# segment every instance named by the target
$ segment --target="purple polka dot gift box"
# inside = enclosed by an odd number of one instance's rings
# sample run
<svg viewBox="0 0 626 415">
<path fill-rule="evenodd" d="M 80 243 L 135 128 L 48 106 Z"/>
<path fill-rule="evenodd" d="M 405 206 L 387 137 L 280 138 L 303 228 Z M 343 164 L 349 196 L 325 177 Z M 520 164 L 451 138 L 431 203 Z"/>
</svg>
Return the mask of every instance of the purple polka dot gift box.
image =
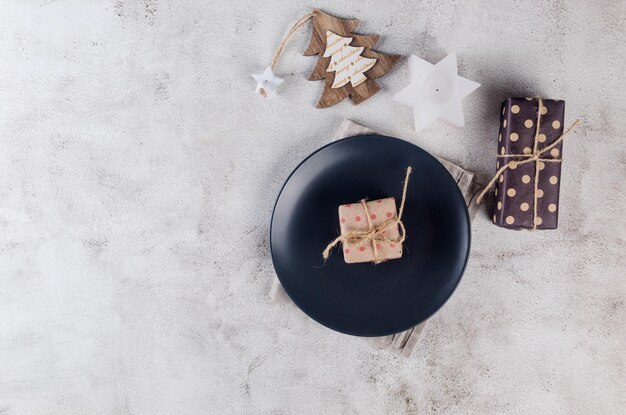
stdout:
<svg viewBox="0 0 626 415">
<path fill-rule="evenodd" d="M 497 170 L 493 222 L 499 226 L 512 229 L 556 229 L 558 224 L 558 214 L 562 152 L 563 129 L 565 102 L 560 100 L 553 100 L 537 98 L 509 98 L 503 102 L 498 140 Z"/>
</svg>

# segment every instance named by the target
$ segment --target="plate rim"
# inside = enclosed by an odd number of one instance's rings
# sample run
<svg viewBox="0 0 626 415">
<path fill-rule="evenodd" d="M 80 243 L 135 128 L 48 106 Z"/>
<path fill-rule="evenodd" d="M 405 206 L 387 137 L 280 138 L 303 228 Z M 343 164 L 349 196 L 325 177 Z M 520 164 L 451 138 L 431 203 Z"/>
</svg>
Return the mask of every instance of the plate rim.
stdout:
<svg viewBox="0 0 626 415">
<path fill-rule="evenodd" d="M 471 251 L 472 235 L 471 227 L 472 223 L 469 215 L 469 211 L 463 195 L 452 175 L 441 163 L 438 159 L 427 151 L 415 144 L 409 141 L 395 137 L 370 133 L 350 136 L 332 141 L 318 148 L 302 160 L 291 172 L 284 181 L 276 197 L 272 210 L 269 233 L 269 244 L 270 254 L 275 275 L 279 280 L 283 289 L 291 300 L 305 315 L 321 325 L 336 332 L 353 336 L 370 338 L 381 337 L 401 333 L 426 322 L 443 308 L 457 290 L 459 285 L 465 274 L 469 260 Z M 290 294 L 276 268 L 276 260 L 272 242 L 274 217 L 276 209 L 286 185 L 303 164 L 318 153 L 331 146 L 345 141 L 369 138 L 400 141 L 413 146 L 432 159 L 444 170 L 447 175 L 454 183 L 456 189 L 456 193 L 462 202 L 465 220 L 467 228 L 467 248 L 463 265 L 461 269 L 459 277 L 448 297 L 430 314 L 421 321 L 404 328 L 398 331 L 386 332 L 381 332 L 381 334 L 364 334 L 334 327 L 330 324 L 321 321 L 317 319 Z"/>
</svg>

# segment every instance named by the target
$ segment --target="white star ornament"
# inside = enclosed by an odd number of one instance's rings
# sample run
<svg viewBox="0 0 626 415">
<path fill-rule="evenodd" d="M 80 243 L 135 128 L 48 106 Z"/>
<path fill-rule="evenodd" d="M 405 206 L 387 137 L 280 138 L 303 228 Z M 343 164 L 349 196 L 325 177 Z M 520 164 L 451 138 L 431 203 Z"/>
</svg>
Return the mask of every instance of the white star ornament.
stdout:
<svg viewBox="0 0 626 415">
<path fill-rule="evenodd" d="M 458 76 L 456 54 L 452 53 L 434 65 L 414 55 L 410 55 L 408 63 L 411 81 L 408 85 L 393 96 L 394 100 L 413 108 L 416 131 L 421 131 L 438 119 L 444 120 L 455 126 L 464 127 L 464 120 L 462 108 L 462 99 L 478 88 L 480 84 L 462 77 Z"/>
<path fill-rule="evenodd" d="M 276 94 L 277 87 L 284 82 L 284 80 L 275 76 L 272 71 L 271 67 L 268 66 L 263 73 L 259 74 L 251 74 L 257 82 L 256 92 L 263 97 L 270 97 Z"/>
</svg>

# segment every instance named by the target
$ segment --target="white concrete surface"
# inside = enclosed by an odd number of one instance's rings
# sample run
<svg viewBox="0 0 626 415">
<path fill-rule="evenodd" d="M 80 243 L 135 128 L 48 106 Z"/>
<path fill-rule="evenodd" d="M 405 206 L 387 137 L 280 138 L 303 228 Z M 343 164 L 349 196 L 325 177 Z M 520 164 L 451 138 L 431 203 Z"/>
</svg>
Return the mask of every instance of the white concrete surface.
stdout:
<svg viewBox="0 0 626 415">
<path fill-rule="evenodd" d="M 626 7 L 623 1 L 370 1 L 337 2 L 162 0 L 123 1 L 0 0 L 0 414 L 399 414 L 618 414 L 626 407 L 625 323 L 626 176 L 624 70 L 626 66 Z M 567 100 L 567 120 L 582 117 L 585 125 L 566 142 L 559 230 L 532 233 L 508 231 L 489 224 L 485 213 L 474 224 L 473 252 L 467 273 L 455 295 L 425 329 L 423 341 L 411 359 L 401 359 L 357 338 L 336 334 L 290 308 L 273 305 L 266 296 L 273 272 L 268 253 L 268 228 L 272 204 L 283 179 L 302 158 L 326 142 L 345 116 L 404 138 L 476 171 L 484 180 L 493 173 L 499 104 L 506 96 L 539 95 Z M 346 102 L 326 111 L 313 108 L 323 85 L 305 80 L 315 59 L 301 56 L 309 33 L 297 35 L 277 72 L 286 78 L 278 98 L 267 102 L 254 96 L 251 72 L 264 69 L 287 27 L 314 5 L 340 16 L 361 18 L 361 31 L 382 34 L 378 50 L 419 55 L 434 62 L 456 49 L 461 74 L 484 85 L 465 101 L 465 129 L 439 124 L 416 135 L 410 110 L 390 98 L 408 82 L 403 66 L 381 79 L 384 91 L 357 108 Z"/>
</svg>

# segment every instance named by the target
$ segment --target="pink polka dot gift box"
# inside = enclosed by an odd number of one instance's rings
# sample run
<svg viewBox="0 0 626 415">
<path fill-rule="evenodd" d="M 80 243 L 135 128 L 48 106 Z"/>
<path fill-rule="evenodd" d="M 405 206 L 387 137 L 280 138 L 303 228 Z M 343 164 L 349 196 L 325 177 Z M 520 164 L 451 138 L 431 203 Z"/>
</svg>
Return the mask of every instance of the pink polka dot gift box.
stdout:
<svg viewBox="0 0 626 415">
<path fill-rule="evenodd" d="M 396 203 L 393 197 L 371 201 L 361 201 L 356 203 L 341 205 L 338 209 L 341 235 L 345 235 L 354 231 L 366 231 L 383 225 L 386 221 L 397 218 Z M 396 242 L 400 239 L 400 235 L 397 222 L 382 233 L 382 237 L 378 240 L 374 239 L 370 241 L 351 243 L 345 240 L 343 244 L 343 254 L 345 263 L 379 262 L 402 257 L 402 243 Z"/>
</svg>

